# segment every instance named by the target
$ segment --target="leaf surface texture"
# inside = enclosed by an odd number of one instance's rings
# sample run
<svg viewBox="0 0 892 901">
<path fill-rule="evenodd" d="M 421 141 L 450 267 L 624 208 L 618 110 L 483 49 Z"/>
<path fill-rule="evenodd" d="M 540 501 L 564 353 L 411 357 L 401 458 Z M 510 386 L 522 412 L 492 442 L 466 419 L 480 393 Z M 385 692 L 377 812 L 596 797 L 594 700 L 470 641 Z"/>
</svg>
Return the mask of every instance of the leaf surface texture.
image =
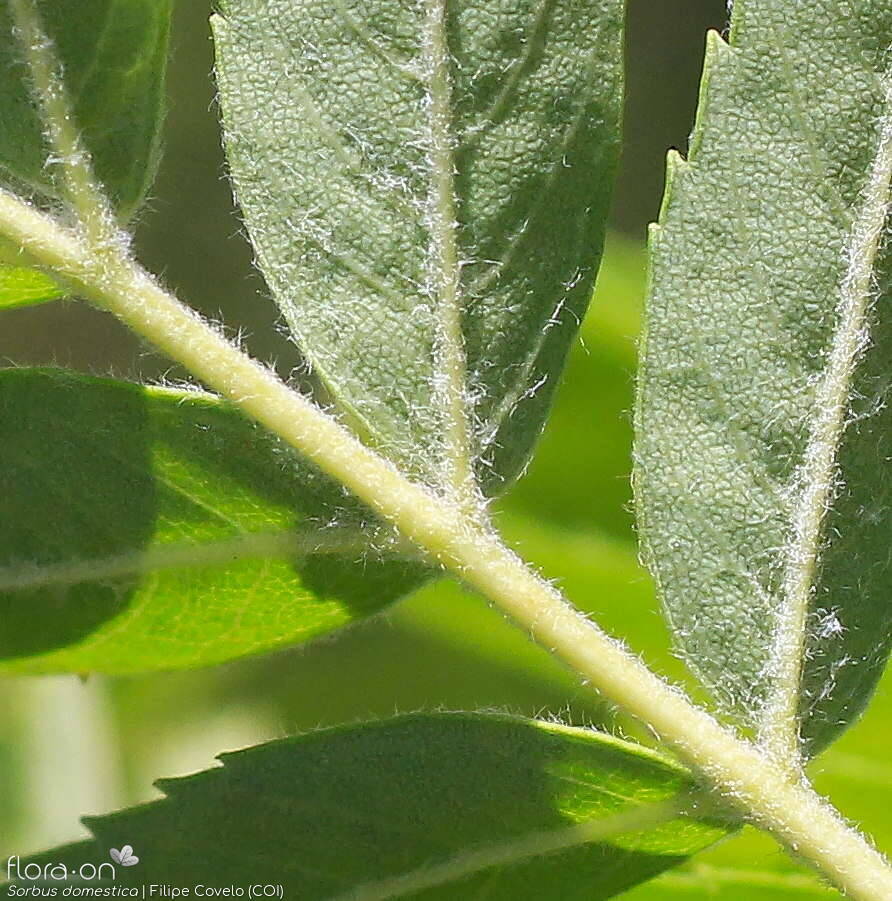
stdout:
<svg viewBox="0 0 892 901">
<path fill-rule="evenodd" d="M 226 0 L 214 25 L 227 152 L 238 196 L 262 271 L 299 345 L 355 429 L 408 471 L 438 487 L 448 483 L 449 457 L 474 458 L 477 477 L 495 493 L 522 470 L 545 419 L 566 352 L 587 305 L 598 261 L 618 142 L 622 5 L 616 0 L 513 0 L 412 3 L 299 0 Z"/>
</svg>

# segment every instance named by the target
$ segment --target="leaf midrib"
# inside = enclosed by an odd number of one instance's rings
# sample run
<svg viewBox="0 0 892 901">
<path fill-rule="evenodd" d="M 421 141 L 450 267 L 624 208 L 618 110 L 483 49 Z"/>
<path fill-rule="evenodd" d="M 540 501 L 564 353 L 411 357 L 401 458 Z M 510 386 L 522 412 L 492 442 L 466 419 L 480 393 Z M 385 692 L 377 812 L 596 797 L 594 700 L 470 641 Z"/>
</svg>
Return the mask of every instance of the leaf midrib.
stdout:
<svg viewBox="0 0 892 901">
<path fill-rule="evenodd" d="M 426 0 L 423 41 L 424 78 L 429 99 L 428 125 L 431 178 L 428 210 L 430 221 L 429 267 L 436 310 L 437 332 L 435 346 L 433 397 L 443 422 L 444 452 L 442 486 L 457 504 L 470 514 L 478 508 L 472 462 L 466 381 L 467 371 L 462 320 L 463 308 L 455 181 L 455 160 L 452 130 L 452 103 L 451 62 L 447 34 L 447 0 Z"/>
<path fill-rule="evenodd" d="M 46 564 L 25 563 L 0 567 L 0 593 L 92 581 L 98 581 L 136 575 L 142 575 L 161 570 L 231 564 L 247 559 L 304 557 L 317 554 L 335 555 L 366 552 L 371 546 L 369 538 L 361 529 L 341 528 L 302 533 L 291 530 L 251 533 L 205 542 L 170 542 L 154 547 L 99 557 Z"/>
<path fill-rule="evenodd" d="M 519 836 L 508 841 L 462 852 L 441 863 L 419 867 L 397 876 L 360 886 L 328 899 L 328 901 L 382 901 L 414 894 L 464 879 L 488 869 L 507 866 L 535 857 L 555 853 L 585 844 L 602 842 L 620 835 L 654 828 L 683 815 L 691 803 L 688 793 L 681 793 L 673 797 L 646 805 L 635 806 L 602 818 L 580 822 L 563 828 L 538 831 Z"/>
</svg>

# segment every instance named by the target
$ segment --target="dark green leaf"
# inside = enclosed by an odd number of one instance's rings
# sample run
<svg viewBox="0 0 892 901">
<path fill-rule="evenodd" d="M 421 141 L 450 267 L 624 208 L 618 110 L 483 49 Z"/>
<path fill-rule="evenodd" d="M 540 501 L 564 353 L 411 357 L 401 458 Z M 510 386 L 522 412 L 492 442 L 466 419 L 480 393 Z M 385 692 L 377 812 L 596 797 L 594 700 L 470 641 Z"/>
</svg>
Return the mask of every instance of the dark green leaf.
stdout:
<svg viewBox="0 0 892 901">
<path fill-rule="evenodd" d="M 63 68 L 65 86 L 73 105 L 75 120 L 92 155 L 96 173 L 123 217 L 129 216 L 143 198 L 153 178 L 158 159 L 171 0 L 42 0 L 38 6 Z M 58 193 L 54 180 L 55 166 L 46 162 L 52 156 L 45 140 L 36 104 L 31 95 L 29 74 L 13 34 L 10 12 L 6 3 L 0 5 L 0 71 L 0 172 L 19 185 L 53 197 Z"/>
<path fill-rule="evenodd" d="M 0 371 L 0 669 L 19 671 L 126 672 L 207 664 L 304 640 L 381 609 L 422 579 L 421 565 L 399 558 L 384 559 L 373 543 L 383 539 L 373 517 L 340 489 L 214 397 L 195 392 L 149 388 L 52 370 Z"/>
<path fill-rule="evenodd" d="M 306 356 L 352 424 L 409 472 L 442 486 L 447 457 L 465 451 L 491 492 L 500 490 L 522 470 L 545 419 L 566 353 L 592 292 L 617 150 L 622 6 L 619 0 L 500 0 L 416 3 L 301 0 L 227 0 L 214 24 L 228 157 L 246 222 L 270 288 Z M 471 424 L 469 447 L 455 447 L 450 391 L 458 378 Z"/>
<path fill-rule="evenodd" d="M 310 899 L 410 897 L 423 900 L 485 897 L 494 901 L 524 898 L 598 901 L 671 867 L 727 833 L 719 821 L 674 813 L 673 799 L 683 799 L 693 788 L 684 772 L 660 756 L 635 745 L 589 731 L 494 715 L 409 715 L 380 723 L 327 730 L 222 756 L 223 767 L 159 784 L 167 798 L 87 822 L 96 840 L 41 854 L 41 862 L 64 860 L 69 867 L 108 860 L 109 848 L 130 844 L 140 864 L 117 869 L 116 884 L 247 885 L 258 883 L 282 883 L 286 897 Z"/>
<path fill-rule="evenodd" d="M 652 240 L 653 264 L 637 423 L 637 484 L 642 537 L 679 643 L 692 666 L 733 714 L 766 736 L 801 733 L 813 753 L 860 714 L 885 663 L 892 634 L 892 557 L 889 552 L 889 512 L 892 507 L 892 452 L 890 258 L 882 243 L 892 166 L 892 121 L 888 49 L 892 25 L 892 2 L 877 0 L 855 5 L 843 0 L 794 5 L 776 0 L 741 0 L 735 4 L 730 46 L 716 35 L 710 36 L 698 118 L 688 162 L 671 155 L 666 201 Z"/>
</svg>

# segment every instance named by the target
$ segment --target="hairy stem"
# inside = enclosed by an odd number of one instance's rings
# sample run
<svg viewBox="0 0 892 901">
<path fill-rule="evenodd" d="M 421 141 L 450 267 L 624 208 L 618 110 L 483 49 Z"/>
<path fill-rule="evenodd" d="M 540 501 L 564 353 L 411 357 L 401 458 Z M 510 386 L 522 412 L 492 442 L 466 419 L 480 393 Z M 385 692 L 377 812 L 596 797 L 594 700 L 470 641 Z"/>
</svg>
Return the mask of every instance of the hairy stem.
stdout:
<svg viewBox="0 0 892 901">
<path fill-rule="evenodd" d="M 892 79 L 886 78 L 884 113 L 879 124 L 878 146 L 863 196 L 863 200 L 846 247 L 847 265 L 839 290 L 838 319 L 824 375 L 815 395 L 815 416 L 799 477 L 800 492 L 793 518 L 792 539 L 787 553 L 772 670 L 772 689 L 759 737 L 770 754 L 796 778 L 800 764 L 799 703 L 808 632 L 808 618 L 819 558 L 823 525 L 837 478 L 837 457 L 844 434 L 854 375 L 860 355 L 867 341 L 867 320 L 874 292 L 873 276 L 888 214 L 892 176 Z"/>
<path fill-rule="evenodd" d="M 606 696 L 649 725 L 737 809 L 808 860 L 852 898 L 875 901 L 892 897 L 892 869 L 858 832 L 847 826 L 830 806 L 805 785 L 792 783 L 771 758 L 727 729 L 648 669 L 638 658 L 588 620 L 505 546 L 497 535 L 467 517 L 459 507 L 404 477 L 393 465 L 362 444 L 339 423 L 249 357 L 163 289 L 134 262 L 122 255 L 113 266 L 107 258 L 96 258 L 84 240 L 4 190 L 0 192 L 0 233 L 25 249 L 33 258 L 77 287 L 79 293 L 109 311 L 339 481 L 460 578 L 493 601 L 535 639 Z"/>
</svg>

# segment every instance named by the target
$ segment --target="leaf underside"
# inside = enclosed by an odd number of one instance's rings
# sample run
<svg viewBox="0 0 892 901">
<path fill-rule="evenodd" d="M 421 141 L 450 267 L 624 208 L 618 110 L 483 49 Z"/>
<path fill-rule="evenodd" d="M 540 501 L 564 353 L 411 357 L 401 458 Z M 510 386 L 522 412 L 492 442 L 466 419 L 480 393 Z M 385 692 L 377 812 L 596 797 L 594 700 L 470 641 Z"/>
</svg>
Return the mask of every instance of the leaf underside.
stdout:
<svg viewBox="0 0 892 901">
<path fill-rule="evenodd" d="M 412 3 L 300 0 L 226 0 L 214 26 L 227 155 L 236 190 L 261 269 L 301 348 L 352 425 L 408 472 L 439 486 L 449 420 L 440 400 L 445 374 L 447 287 L 456 270 L 471 443 L 478 477 L 493 494 L 519 474 L 544 423 L 566 352 L 587 305 L 599 259 L 618 142 L 622 4 L 616 0 L 502 0 Z M 431 28 L 442 10 L 451 89 L 437 82 L 436 36 Z M 443 224 L 458 242 L 455 258 L 443 264 Z M 438 133 L 437 110 L 445 107 L 448 121 Z"/>
<path fill-rule="evenodd" d="M 86 822 L 96 839 L 45 853 L 39 860 L 62 861 L 72 867 L 107 860 L 108 848 L 130 844 L 141 861 L 131 869 L 117 868 L 116 883 L 123 886 L 159 882 L 221 886 L 251 882 L 282 884 L 286 897 L 334 900 L 361 886 L 356 897 L 438 899 L 605 899 L 674 865 L 727 833 L 718 822 L 667 815 L 642 831 L 602 836 L 597 843 L 581 844 L 537 856 L 535 849 L 574 825 L 657 804 L 692 788 L 685 773 L 650 751 L 597 733 L 496 715 L 410 715 L 383 722 L 327 730 L 224 755 L 221 768 L 159 783 L 167 798 Z M 516 859 L 492 866 L 492 849 L 515 848 Z M 384 891 L 378 881 L 406 877 L 402 888 Z M 443 863 L 452 863 L 450 875 L 434 874 Z M 479 859 L 460 873 L 471 852 Z M 435 875 L 425 888 L 417 880 Z"/>
<path fill-rule="evenodd" d="M 892 352 L 888 253 L 859 246 L 872 201 L 888 202 L 888 179 L 870 183 L 883 160 L 882 132 L 889 124 L 887 68 L 892 2 L 876 0 L 854 6 L 846 0 L 794 4 L 765 0 L 735 2 L 730 46 L 715 34 L 709 40 L 698 116 L 688 161 L 670 156 L 669 183 L 659 224 L 652 232 L 652 269 L 636 426 L 636 492 L 644 551 L 657 580 L 678 643 L 690 664 L 734 716 L 758 729 L 769 705 L 778 661 L 794 636 L 779 633 L 780 613 L 799 597 L 808 611 L 798 703 L 800 732 L 814 752 L 859 715 L 888 657 L 892 619 L 892 558 L 888 552 L 892 499 L 892 409 L 889 398 Z M 865 312 L 859 321 L 845 285 L 855 257 L 868 269 Z M 840 427 L 829 442 L 818 442 L 821 417 L 835 372 Z M 835 366 L 832 351 L 852 325 L 864 344 L 852 367 Z M 806 463 L 817 448 L 832 448 L 829 476 L 814 479 Z M 813 572 L 798 594 L 788 589 L 793 566 L 814 560 Z M 817 538 L 802 540 L 803 511 L 811 510 L 821 523 Z"/>
<path fill-rule="evenodd" d="M 52 370 L 0 371 L 0 672 L 128 672 L 204 665 L 299 642 L 377 611 L 422 581 L 427 571 L 419 564 L 375 550 L 377 524 L 373 516 L 326 478 L 216 398 L 196 392 L 149 388 Z"/>
</svg>

